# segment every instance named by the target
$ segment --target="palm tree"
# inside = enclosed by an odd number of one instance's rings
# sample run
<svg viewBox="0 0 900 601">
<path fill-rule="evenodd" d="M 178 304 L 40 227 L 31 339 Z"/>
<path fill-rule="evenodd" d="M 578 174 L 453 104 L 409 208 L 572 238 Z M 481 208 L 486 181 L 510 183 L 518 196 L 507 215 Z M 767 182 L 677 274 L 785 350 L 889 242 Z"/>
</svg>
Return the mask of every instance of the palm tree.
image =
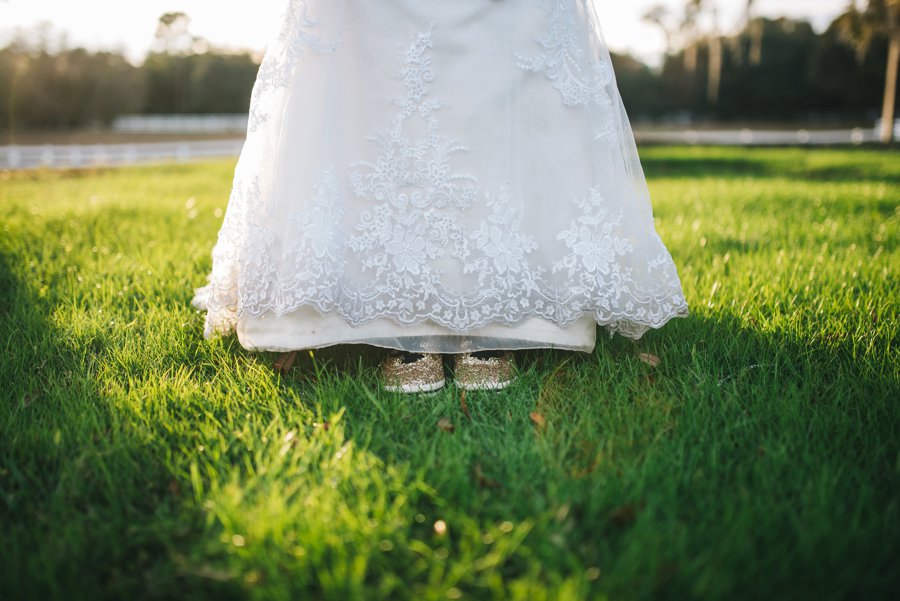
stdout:
<svg viewBox="0 0 900 601">
<path fill-rule="evenodd" d="M 862 61 L 876 39 L 887 37 L 889 45 L 882 114 L 882 124 L 881 141 L 890 144 L 894 139 L 894 126 L 898 79 L 898 68 L 900 68 L 900 0 L 868 0 L 866 7 L 862 10 L 858 5 L 857 0 L 851 0 L 846 12 L 838 18 L 837 23 L 843 38 L 856 49 L 858 61 Z"/>
<path fill-rule="evenodd" d="M 685 69 L 689 72 L 693 73 L 697 67 L 700 41 L 702 36 L 700 32 L 699 21 L 706 3 L 705 0 L 687 0 L 685 5 L 683 18 L 680 27 L 681 32 L 685 39 L 684 59 Z"/>
<path fill-rule="evenodd" d="M 693 74 L 697 69 L 700 48 L 706 46 L 708 53 L 707 99 L 711 105 L 718 105 L 724 66 L 724 38 L 720 28 L 718 4 L 716 0 L 686 0 L 680 22 L 676 26 L 673 22 L 672 14 L 665 5 L 654 5 L 643 17 L 644 21 L 655 25 L 663 32 L 666 42 L 667 54 L 671 54 L 677 45 L 683 49 L 683 57 L 685 70 Z M 749 14 L 755 0 L 747 0 Z M 703 28 L 703 23 L 709 23 L 709 28 Z"/>
<path fill-rule="evenodd" d="M 686 0 L 683 27 L 690 32 L 693 32 L 698 39 L 686 49 L 686 63 L 690 71 L 695 67 L 700 43 L 705 43 L 708 50 L 708 65 L 707 98 L 711 105 L 718 105 L 724 62 L 724 51 L 723 38 L 720 28 L 718 4 L 716 0 Z M 699 33 L 699 23 L 705 15 L 710 25 L 709 29 L 705 35 Z"/>
<path fill-rule="evenodd" d="M 762 45 L 764 29 L 764 22 L 760 19 L 754 18 L 754 11 L 756 0 L 746 0 L 745 11 L 745 28 L 751 40 L 750 47 L 749 61 L 751 65 L 760 65 L 762 57 Z"/>
<path fill-rule="evenodd" d="M 720 94 L 724 63 L 724 51 L 723 38 L 720 27 L 718 7 L 716 3 L 710 0 L 707 0 L 706 7 L 711 16 L 712 28 L 708 41 L 709 53 L 709 67 L 707 91 L 707 98 L 711 105 L 718 105 Z"/>
</svg>

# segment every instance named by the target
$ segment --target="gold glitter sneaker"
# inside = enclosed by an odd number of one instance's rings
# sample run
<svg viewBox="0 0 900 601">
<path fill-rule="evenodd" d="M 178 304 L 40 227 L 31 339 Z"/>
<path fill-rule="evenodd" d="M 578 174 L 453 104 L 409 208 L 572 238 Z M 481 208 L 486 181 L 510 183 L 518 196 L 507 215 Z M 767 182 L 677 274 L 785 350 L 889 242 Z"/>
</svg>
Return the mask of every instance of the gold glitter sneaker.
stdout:
<svg viewBox="0 0 900 601">
<path fill-rule="evenodd" d="M 510 351 L 482 351 L 478 352 L 456 355 L 454 371 L 456 385 L 460 388 L 466 390 L 503 390 L 515 381 L 514 357 Z"/>
<path fill-rule="evenodd" d="M 441 355 L 392 351 L 383 361 L 381 365 L 384 389 L 389 392 L 399 392 L 409 394 L 435 392 L 445 386 L 445 379 Z"/>
</svg>

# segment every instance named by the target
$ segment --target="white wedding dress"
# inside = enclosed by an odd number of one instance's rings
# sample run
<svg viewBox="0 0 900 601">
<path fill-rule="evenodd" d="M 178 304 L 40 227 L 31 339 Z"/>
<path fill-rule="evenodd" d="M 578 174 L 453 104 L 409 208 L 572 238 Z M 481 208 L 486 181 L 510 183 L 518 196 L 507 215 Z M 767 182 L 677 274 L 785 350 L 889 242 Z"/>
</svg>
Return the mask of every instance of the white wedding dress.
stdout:
<svg viewBox="0 0 900 601">
<path fill-rule="evenodd" d="M 232 194 L 214 252 L 209 285 L 197 291 L 194 305 L 206 310 L 206 336 L 235 331 L 244 347 L 255 350 L 290 350 L 360 343 L 411 351 L 451 353 L 489 349 L 554 348 L 592 350 L 598 323 L 633 339 L 688 310 L 673 260 L 655 231 L 648 191 L 592 0 L 290 0 L 279 33 L 267 51 L 253 92 L 248 136 L 236 169 Z"/>
</svg>

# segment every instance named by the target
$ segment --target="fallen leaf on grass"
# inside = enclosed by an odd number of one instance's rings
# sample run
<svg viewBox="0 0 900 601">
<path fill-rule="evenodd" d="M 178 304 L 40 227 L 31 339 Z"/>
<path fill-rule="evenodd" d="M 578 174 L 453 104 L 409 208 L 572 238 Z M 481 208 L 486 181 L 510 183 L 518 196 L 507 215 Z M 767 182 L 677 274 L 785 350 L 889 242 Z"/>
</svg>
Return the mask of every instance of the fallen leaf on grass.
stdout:
<svg viewBox="0 0 900 601">
<path fill-rule="evenodd" d="M 656 573 L 657 581 L 657 588 L 668 586 L 671 581 L 676 577 L 679 571 L 679 565 L 673 562 L 666 562 L 659 567 Z"/>
<path fill-rule="evenodd" d="M 482 488 L 497 489 L 501 488 L 500 483 L 490 479 L 485 476 L 483 470 L 481 463 L 477 462 L 473 469 L 473 473 L 477 482 Z"/>
<path fill-rule="evenodd" d="M 546 421 L 544 417 L 541 413 L 537 412 L 531 412 L 530 417 L 531 421 L 539 428 L 537 429 L 543 429 L 546 425 Z"/>
<path fill-rule="evenodd" d="M 460 404 L 462 412 L 471 420 L 472 418 L 467 405 L 466 398 L 466 390 L 462 390 L 460 397 Z"/>
<path fill-rule="evenodd" d="M 281 354 L 275 362 L 273 366 L 274 370 L 284 376 L 289 371 L 296 359 L 296 351 Z"/>
<path fill-rule="evenodd" d="M 579 468 L 575 469 L 572 474 L 573 477 L 577 479 L 585 478 L 595 471 L 601 464 L 601 457 L 598 455 L 594 457 L 589 465 Z"/>
<path fill-rule="evenodd" d="M 455 428 L 452 422 L 449 418 L 444 417 L 439 420 L 437 424 L 438 428 L 446 432 L 450 432 L 450 433 L 454 432 Z"/>
<path fill-rule="evenodd" d="M 565 521 L 569 515 L 571 508 L 570 504 L 567 503 L 560 506 L 556 512 L 554 516 L 556 521 L 561 523 Z"/>
<path fill-rule="evenodd" d="M 572 460 L 573 465 L 570 472 L 572 477 L 578 479 L 587 477 L 592 473 L 601 465 L 603 454 L 598 450 L 596 445 L 585 440 L 578 443 L 576 447 L 576 452 Z"/>
<path fill-rule="evenodd" d="M 657 356 L 653 354 L 649 353 L 640 353 L 638 356 L 639 359 L 646 364 L 652 367 L 658 367 L 661 363 L 661 359 Z"/>
<path fill-rule="evenodd" d="M 636 504 L 628 504 L 618 507 L 610 512 L 608 518 L 610 523 L 615 526 L 623 527 L 632 524 L 635 520 L 638 513 L 643 507 L 643 502 Z"/>
</svg>

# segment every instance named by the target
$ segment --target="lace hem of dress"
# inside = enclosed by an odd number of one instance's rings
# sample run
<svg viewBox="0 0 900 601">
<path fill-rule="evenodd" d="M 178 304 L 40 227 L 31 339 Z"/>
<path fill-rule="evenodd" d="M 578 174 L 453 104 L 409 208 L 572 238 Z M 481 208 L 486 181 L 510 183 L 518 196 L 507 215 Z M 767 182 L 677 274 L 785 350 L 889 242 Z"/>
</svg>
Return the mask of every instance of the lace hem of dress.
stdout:
<svg viewBox="0 0 900 601">
<path fill-rule="evenodd" d="M 611 337 L 617 333 L 631 339 L 640 339 L 648 330 L 661 328 L 673 318 L 689 316 L 688 304 L 681 294 L 641 302 L 627 301 L 623 313 L 604 307 L 583 307 L 572 310 L 572 305 L 548 304 L 537 300 L 533 309 L 520 311 L 514 315 L 493 311 L 489 303 L 477 310 L 479 319 L 472 319 L 463 327 L 448 318 L 446 312 L 427 312 L 404 315 L 394 313 L 387 309 L 373 312 L 362 318 L 353 312 L 354 301 L 347 297 L 348 301 L 343 304 L 306 299 L 275 307 L 238 308 L 211 304 L 211 298 L 234 295 L 234 291 L 215 291 L 209 285 L 196 290 L 192 305 L 195 309 L 207 311 L 204 334 L 208 339 L 218 335 L 228 335 L 234 332 L 241 316 L 260 317 L 269 314 L 283 317 L 306 306 L 324 314 L 335 312 L 352 327 L 377 319 L 388 319 L 402 327 L 424 323 L 429 321 L 446 328 L 451 332 L 460 335 L 493 324 L 512 326 L 532 318 L 539 318 L 564 328 L 589 314 L 599 325 L 607 328 Z M 530 305 L 528 297 L 517 300 L 524 306 Z"/>
</svg>

